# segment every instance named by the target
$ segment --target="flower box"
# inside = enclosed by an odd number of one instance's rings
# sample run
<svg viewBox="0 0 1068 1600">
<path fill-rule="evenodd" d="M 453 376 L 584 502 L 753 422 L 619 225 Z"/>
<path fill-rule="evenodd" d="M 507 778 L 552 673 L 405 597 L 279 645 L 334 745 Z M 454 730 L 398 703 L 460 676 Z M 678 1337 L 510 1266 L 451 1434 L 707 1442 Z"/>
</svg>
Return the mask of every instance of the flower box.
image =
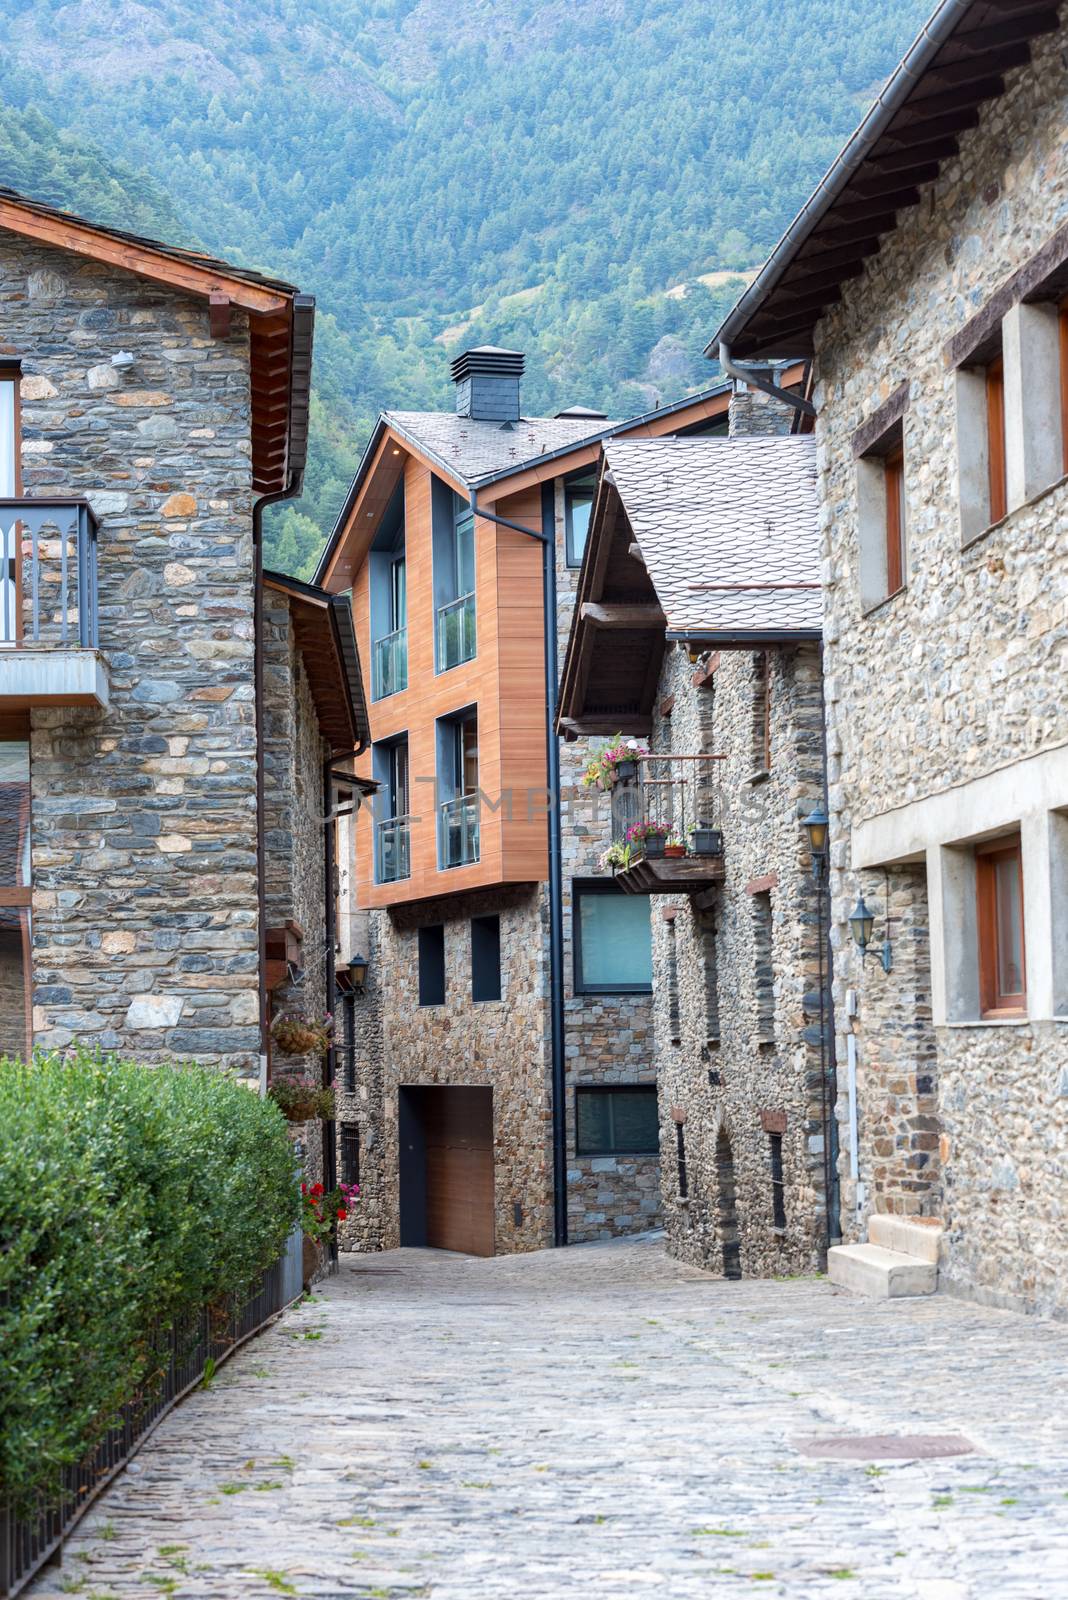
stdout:
<svg viewBox="0 0 1068 1600">
<path fill-rule="evenodd" d="M 690 850 L 696 856 L 721 856 L 723 852 L 723 838 L 721 830 L 703 826 L 692 829 L 690 836 Z"/>
</svg>

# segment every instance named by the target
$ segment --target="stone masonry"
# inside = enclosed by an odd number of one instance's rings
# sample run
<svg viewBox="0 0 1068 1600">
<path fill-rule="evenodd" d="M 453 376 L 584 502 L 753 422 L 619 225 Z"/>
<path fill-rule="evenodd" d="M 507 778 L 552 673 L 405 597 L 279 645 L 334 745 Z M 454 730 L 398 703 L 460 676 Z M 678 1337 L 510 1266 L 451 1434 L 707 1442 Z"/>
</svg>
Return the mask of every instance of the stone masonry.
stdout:
<svg viewBox="0 0 1068 1600">
<path fill-rule="evenodd" d="M 940 1282 L 953 1290 L 1011 1305 L 1068 1313 L 1068 1236 L 1064 1200 L 1068 1115 L 1063 979 L 1047 977 L 1064 969 L 1063 807 L 1068 806 L 1068 713 L 1064 693 L 1068 615 L 1068 485 L 1064 479 L 1014 505 L 983 534 L 962 542 L 953 364 L 944 346 L 1066 222 L 1068 71 L 1063 7 L 1060 31 L 1035 40 L 1031 64 L 1006 73 L 1004 94 L 980 107 L 978 126 L 960 135 L 959 148 L 817 328 L 817 435 L 822 483 L 836 1012 L 844 1020 L 849 991 L 857 995 L 857 1180 L 851 1174 L 848 1100 L 841 1098 L 843 1224 L 849 1237 L 862 1237 L 871 1210 L 940 1216 L 945 1228 Z M 1042 903 L 1045 933 L 1026 948 L 1029 973 L 1047 975 L 1029 986 L 1029 1014 L 1010 1022 L 981 1021 L 974 1006 L 952 1015 L 941 999 L 975 964 L 975 949 L 951 947 L 961 917 L 943 897 L 948 867 L 965 858 L 969 842 L 1002 820 L 983 797 L 991 785 L 1015 781 L 1017 826 L 1024 817 L 1024 909 Z M 865 615 L 859 591 L 857 472 L 851 436 L 904 383 L 909 399 L 903 422 L 907 580 L 898 594 Z M 894 970 L 857 959 L 845 920 L 860 892 L 879 916 L 891 915 Z M 911 849 L 868 850 L 865 871 L 856 866 L 856 841 L 929 814 L 936 800 L 948 820 Z M 1037 379 L 1024 368 L 1024 406 Z M 1043 799 L 1033 773 L 1046 773 Z"/>
<path fill-rule="evenodd" d="M 236 312 L 229 340 L 212 340 L 204 302 L 5 233 L 0 240 L 0 300 L 5 320 L 5 352 L 22 357 L 22 491 L 28 495 L 87 497 L 99 515 L 100 633 L 112 684 L 108 711 L 37 709 L 32 714 L 34 1029 L 38 1044 L 61 1047 L 76 1038 L 153 1059 L 172 1054 L 212 1059 L 251 1076 L 258 1069 L 258 926 L 256 872 L 256 741 L 253 674 L 254 622 L 248 334 L 246 320 Z M 110 363 L 120 349 L 131 351 L 134 363 L 122 373 Z"/>
<path fill-rule="evenodd" d="M 801 820 L 821 797 L 820 667 L 817 646 L 768 650 L 771 760 L 766 773 L 754 769 L 754 697 L 764 695 L 752 652 L 742 650 L 691 659 L 683 646 L 668 647 L 659 687 L 659 705 L 674 702 L 655 719 L 652 750 L 667 755 L 720 754 L 704 785 L 700 816 L 724 832 L 724 875 L 710 908 L 699 911 L 687 895 L 651 897 L 656 1031 L 655 1067 L 659 1089 L 663 1202 L 669 1251 L 682 1260 L 731 1275 L 777 1275 L 817 1270 L 826 1239 L 824 1078 L 821 1074 L 817 897 Z M 783 1225 L 776 1225 L 773 1203 L 772 1135 L 781 1138 Z M 763 946 L 756 912 L 771 911 Z M 679 1161 L 680 1141 L 685 1163 L 685 1195 Z"/>
</svg>

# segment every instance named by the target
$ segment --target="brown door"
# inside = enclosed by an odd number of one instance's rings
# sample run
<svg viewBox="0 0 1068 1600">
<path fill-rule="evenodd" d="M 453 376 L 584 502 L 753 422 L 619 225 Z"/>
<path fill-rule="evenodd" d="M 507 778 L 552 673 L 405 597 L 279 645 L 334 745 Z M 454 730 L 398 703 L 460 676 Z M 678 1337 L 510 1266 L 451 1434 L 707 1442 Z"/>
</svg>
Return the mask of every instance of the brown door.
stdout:
<svg viewBox="0 0 1068 1600">
<path fill-rule="evenodd" d="M 425 1159 L 425 1244 L 429 1247 L 483 1256 L 494 1255 L 494 1181 L 492 1089 L 488 1088 L 450 1087 L 405 1089 L 413 1120 L 418 1122 Z M 417 1185 L 419 1176 L 412 1172 L 411 1177 Z"/>
</svg>

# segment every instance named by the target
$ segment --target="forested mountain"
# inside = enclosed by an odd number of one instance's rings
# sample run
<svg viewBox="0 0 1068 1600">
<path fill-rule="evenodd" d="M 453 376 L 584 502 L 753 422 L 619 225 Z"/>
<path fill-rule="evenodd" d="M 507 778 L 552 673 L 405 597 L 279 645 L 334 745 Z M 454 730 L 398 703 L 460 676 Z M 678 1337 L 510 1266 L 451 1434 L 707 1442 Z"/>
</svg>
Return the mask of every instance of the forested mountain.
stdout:
<svg viewBox="0 0 1068 1600">
<path fill-rule="evenodd" d="M 895 62 L 930 5 L 922 0 L 610 0 L 109 0 L 0 0 L 0 182 L 74 209 L 287 276 L 318 297 L 312 451 L 304 501 L 273 513 L 271 561 L 306 575 L 378 409 L 449 404 L 447 358 L 469 342 L 512 344 L 527 351 L 526 409 L 551 412 L 581 401 L 623 416 L 704 385 L 713 374 L 700 350 L 745 270 L 759 263 Z"/>
</svg>

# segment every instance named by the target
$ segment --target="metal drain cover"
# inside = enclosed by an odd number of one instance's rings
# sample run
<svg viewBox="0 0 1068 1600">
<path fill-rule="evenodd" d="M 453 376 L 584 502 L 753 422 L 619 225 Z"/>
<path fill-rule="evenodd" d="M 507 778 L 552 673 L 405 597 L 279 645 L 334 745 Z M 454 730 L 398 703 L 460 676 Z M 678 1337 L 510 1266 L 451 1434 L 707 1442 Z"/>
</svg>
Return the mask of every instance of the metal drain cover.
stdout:
<svg viewBox="0 0 1068 1600">
<path fill-rule="evenodd" d="M 975 1453 L 976 1447 L 961 1435 L 917 1435 L 829 1436 L 807 1436 L 794 1439 L 791 1444 L 803 1455 L 824 1459 L 839 1460 L 881 1460 L 930 1459 Z"/>
</svg>

